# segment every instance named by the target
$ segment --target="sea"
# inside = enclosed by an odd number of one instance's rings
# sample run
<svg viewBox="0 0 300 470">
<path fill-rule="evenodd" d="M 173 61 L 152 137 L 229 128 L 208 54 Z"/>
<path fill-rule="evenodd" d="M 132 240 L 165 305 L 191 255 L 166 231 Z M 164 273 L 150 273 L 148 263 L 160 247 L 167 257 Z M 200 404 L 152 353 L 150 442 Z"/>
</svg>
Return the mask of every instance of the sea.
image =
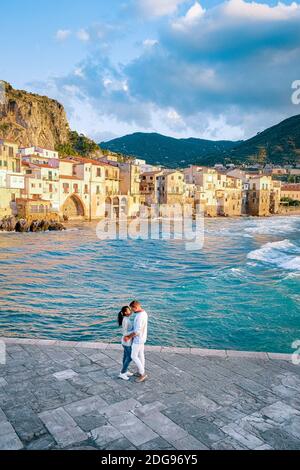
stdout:
<svg viewBox="0 0 300 470">
<path fill-rule="evenodd" d="M 153 345 L 279 352 L 286 353 L 293 352 L 295 341 L 300 340 L 300 216 L 280 216 L 267 218 L 205 219 L 203 248 L 195 250 L 187 250 L 185 240 L 151 239 L 104 240 L 97 237 L 96 223 L 70 224 L 65 232 L 29 233 L 21 234 L 0 232 L 0 336 L 83 341 L 100 341 L 119 342 L 121 334 L 116 321 L 119 309 L 134 300 L 139 300 L 149 315 L 149 344 Z"/>
</svg>

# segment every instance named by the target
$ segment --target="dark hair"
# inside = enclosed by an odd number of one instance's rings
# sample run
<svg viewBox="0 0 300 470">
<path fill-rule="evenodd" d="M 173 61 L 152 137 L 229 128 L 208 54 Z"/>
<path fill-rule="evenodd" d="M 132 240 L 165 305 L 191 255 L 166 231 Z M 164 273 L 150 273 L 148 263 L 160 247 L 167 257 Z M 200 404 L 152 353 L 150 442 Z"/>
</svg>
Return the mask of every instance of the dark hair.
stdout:
<svg viewBox="0 0 300 470">
<path fill-rule="evenodd" d="M 141 305 L 140 302 L 136 301 L 134 301 L 130 303 L 130 307 L 134 308 L 138 308 L 142 306 Z"/>
<path fill-rule="evenodd" d="M 119 326 L 122 326 L 123 321 L 124 317 L 125 314 L 127 310 L 130 310 L 130 307 L 128 306 L 123 306 L 118 315 L 118 322 Z"/>
</svg>

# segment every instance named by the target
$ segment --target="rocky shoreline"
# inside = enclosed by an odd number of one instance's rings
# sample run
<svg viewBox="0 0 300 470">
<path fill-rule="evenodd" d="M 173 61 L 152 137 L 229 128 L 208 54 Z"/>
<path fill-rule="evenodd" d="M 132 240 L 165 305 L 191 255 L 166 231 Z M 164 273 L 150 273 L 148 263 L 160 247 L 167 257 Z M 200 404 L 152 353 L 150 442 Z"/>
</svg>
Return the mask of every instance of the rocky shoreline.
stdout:
<svg viewBox="0 0 300 470">
<path fill-rule="evenodd" d="M 21 218 L 23 219 L 18 219 L 12 216 L 4 217 L 0 222 L 0 231 L 9 232 L 16 232 L 20 233 L 29 232 L 34 232 L 57 231 L 61 231 L 66 230 L 66 227 L 61 223 L 57 221 L 53 220 L 34 220 L 29 222 L 27 219 Z"/>
</svg>

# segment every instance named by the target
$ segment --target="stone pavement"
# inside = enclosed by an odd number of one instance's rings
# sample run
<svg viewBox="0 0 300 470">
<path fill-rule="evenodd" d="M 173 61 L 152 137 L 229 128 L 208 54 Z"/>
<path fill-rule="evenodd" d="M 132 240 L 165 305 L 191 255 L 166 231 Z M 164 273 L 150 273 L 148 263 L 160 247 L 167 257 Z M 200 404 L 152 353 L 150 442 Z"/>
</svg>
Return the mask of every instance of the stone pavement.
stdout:
<svg viewBox="0 0 300 470">
<path fill-rule="evenodd" d="M 0 365 L 0 449 L 89 449 L 126 450 L 133 449 L 156 450 L 239 449 L 300 449 L 300 367 L 292 364 L 289 356 L 263 353 L 245 353 L 152 347 L 148 349 L 146 358 L 149 381 L 137 385 L 133 380 L 125 382 L 117 378 L 122 352 L 117 344 L 85 343 L 8 339 L 0 338 L 6 345 L 6 365 Z"/>
</svg>

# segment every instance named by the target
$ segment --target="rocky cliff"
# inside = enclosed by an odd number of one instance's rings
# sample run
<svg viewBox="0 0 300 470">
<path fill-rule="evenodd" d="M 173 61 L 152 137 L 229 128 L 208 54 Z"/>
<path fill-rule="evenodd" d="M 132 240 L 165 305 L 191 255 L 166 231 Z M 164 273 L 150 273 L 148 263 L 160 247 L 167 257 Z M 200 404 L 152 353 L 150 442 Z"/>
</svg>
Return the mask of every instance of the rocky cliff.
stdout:
<svg viewBox="0 0 300 470">
<path fill-rule="evenodd" d="M 2 91 L 0 95 L 0 137 L 17 143 L 21 146 L 39 146 L 51 149 L 59 150 L 61 154 L 77 154 L 88 156 L 101 154 L 98 146 L 91 140 L 70 130 L 64 107 L 58 102 L 45 96 L 34 94 L 21 90 L 15 90 L 9 83 L 0 81 L 0 87 Z"/>
</svg>

